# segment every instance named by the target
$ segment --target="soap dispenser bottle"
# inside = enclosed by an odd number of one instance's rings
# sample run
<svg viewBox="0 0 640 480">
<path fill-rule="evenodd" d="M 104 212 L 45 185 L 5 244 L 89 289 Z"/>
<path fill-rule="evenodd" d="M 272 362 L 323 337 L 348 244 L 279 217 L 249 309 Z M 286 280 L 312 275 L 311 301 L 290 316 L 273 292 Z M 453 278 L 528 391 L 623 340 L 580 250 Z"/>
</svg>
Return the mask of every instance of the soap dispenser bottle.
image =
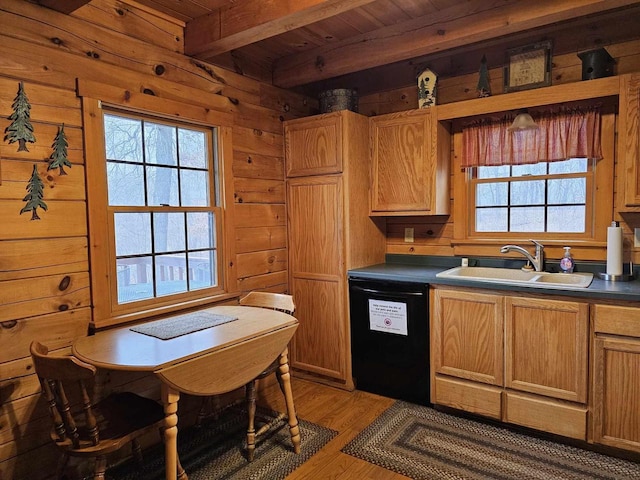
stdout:
<svg viewBox="0 0 640 480">
<path fill-rule="evenodd" d="M 560 261 L 560 268 L 563 273 L 572 273 L 574 269 L 574 261 L 571 255 L 570 251 L 571 247 L 564 247 L 565 252 L 563 257 Z"/>
</svg>

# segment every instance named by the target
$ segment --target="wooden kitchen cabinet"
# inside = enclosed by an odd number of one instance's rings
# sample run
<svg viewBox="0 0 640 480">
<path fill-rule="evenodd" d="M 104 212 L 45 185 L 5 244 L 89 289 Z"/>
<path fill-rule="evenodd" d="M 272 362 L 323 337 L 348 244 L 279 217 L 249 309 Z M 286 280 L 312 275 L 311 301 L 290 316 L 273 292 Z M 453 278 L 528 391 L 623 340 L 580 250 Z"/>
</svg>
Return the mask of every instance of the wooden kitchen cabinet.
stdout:
<svg viewBox="0 0 640 480">
<path fill-rule="evenodd" d="M 349 329 L 342 315 L 345 310 L 342 291 L 344 260 L 341 244 L 344 240 L 340 226 L 343 222 L 342 202 L 343 182 L 341 176 L 314 176 L 291 179 L 287 182 L 289 227 L 290 231 L 290 289 L 296 305 L 296 316 L 300 322 L 299 330 L 293 338 L 290 349 L 291 365 L 303 370 L 346 381 Z"/>
<path fill-rule="evenodd" d="M 619 113 L 618 144 L 617 152 L 620 171 L 618 177 L 621 183 L 620 187 L 623 193 L 620 197 L 624 200 L 618 205 L 619 210 L 636 211 L 640 210 L 640 74 L 621 75 L 620 80 Z"/>
<path fill-rule="evenodd" d="M 640 308 L 605 305 L 593 305 L 593 319 L 594 327 L 592 368 L 593 372 L 593 401 L 592 405 L 593 419 L 593 439 L 595 443 L 640 452 Z"/>
<path fill-rule="evenodd" d="M 338 173 L 342 172 L 342 136 L 344 115 L 340 112 L 337 112 L 320 116 L 308 117 L 284 123 L 286 171 L 286 177 L 292 177 Z"/>
<path fill-rule="evenodd" d="M 436 215 L 449 214 L 450 206 L 449 177 L 450 153 L 450 134 L 444 123 L 438 123 L 436 116 L 436 106 L 426 109 L 414 110 L 371 117 L 369 121 L 372 170 L 370 214 L 383 216 L 402 215 Z"/>
<path fill-rule="evenodd" d="M 510 296 L 505 298 L 505 386 L 512 389 L 580 403 L 587 403 L 588 377 L 588 353 L 589 323 L 588 304 L 576 302 L 535 298 L 522 298 Z"/>
<path fill-rule="evenodd" d="M 577 439 L 586 439 L 587 428 L 588 354 L 589 323 L 588 303 L 514 296 L 474 290 L 437 287 L 433 289 L 431 324 L 432 372 L 432 402 L 509 422 Z"/>
<path fill-rule="evenodd" d="M 432 348 L 435 372 L 456 377 L 499 386 L 503 386 L 503 296 L 456 290 L 435 289 L 431 322 Z"/>
<path fill-rule="evenodd" d="M 432 290 L 431 307 L 431 346 L 432 380 L 432 402 L 497 419 L 501 419 L 501 396 L 503 380 L 503 296 L 450 289 L 438 288 Z"/>
<path fill-rule="evenodd" d="M 523 298 L 511 296 L 505 298 L 505 390 L 503 421 L 570 437 L 585 440 L 587 435 L 587 415 L 589 324 L 589 306 L 585 303 L 537 298 Z M 567 400 L 575 403 L 560 402 L 554 399 Z M 536 395 L 523 394 L 518 392 L 528 392 Z"/>
<path fill-rule="evenodd" d="M 368 119 L 363 116 L 346 110 L 338 112 L 285 122 L 286 158 L 287 212 L 289 259 L 289 284 L 296 306 L 295 316 L 300 322 L 290 346 L 290 364 L 295 375 L 306 377 L 346 389 L 354 389 L 351 371 L 350 333 L 347 273 L 349 269 L 383 262 L 385 250 L 384 229 L 368 216 L 369 165 L 368 160 Z M 340 160 L 333 163 L 318 158 L 329 158 L 318 155 L 318 145 L 329 145 L 338 149 L 335 154 Z M 306 141 L 306 148 L 301 148 L 300 137 L 311 138 L 323 136 L 322 142 Z M 318 174 L 331 164 L 333 169 L 340 165 L 338 173 Z"/>
</svg>

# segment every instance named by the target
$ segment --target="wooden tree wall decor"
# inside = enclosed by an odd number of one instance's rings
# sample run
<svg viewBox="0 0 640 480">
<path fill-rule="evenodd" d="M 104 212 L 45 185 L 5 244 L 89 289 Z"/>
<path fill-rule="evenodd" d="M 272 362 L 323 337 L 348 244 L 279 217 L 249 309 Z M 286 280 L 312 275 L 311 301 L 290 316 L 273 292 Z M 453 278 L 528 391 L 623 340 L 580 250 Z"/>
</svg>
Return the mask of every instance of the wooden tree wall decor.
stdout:
<svg viewBox="0 0 640 480">
<path fill-rule="evenodd" d="M 65 165 L 71 169 L 72 165 L 67 157 L 67 150 L 68 144 L 64 130 L 64 123 L 59 128 L 56 136 L 52 145 L 53 151 L 50 157 L 50 162 L 47 170 L 52 170 L 59 167 L 59 175 L 67 175 L 63 168 Z"/>
<path fill-rule="evenodd" d="M 26 142 L 34 143 L 37 140 L 33 134 L 33 127 L 30 121 L 30 105 L 23 87 L 23 82 L 20 82 L 18 92 L 12 105 L 13 111 L 9 118 L 12 122 L 5 130 L 5 140 L 9 140 L 9 144 L 18 142 L 18 152 L 23 151 L 27 151 Z"/>
<path fill-rule="evenodd" d="M 28 211 L 32 212 L 31 220 L 40 220 L 40 218 L 37 214 L 37 208 L 41 208 L 47 212 L 47 206 L 43 199 L 44 184 L 38 173 L 36 164 L 34 164 L 32 174 L 26 188 L 28 192 L 26 196 L 22 200 L 28 203 L 21 209 L 20 214 Z"/>
</svg>

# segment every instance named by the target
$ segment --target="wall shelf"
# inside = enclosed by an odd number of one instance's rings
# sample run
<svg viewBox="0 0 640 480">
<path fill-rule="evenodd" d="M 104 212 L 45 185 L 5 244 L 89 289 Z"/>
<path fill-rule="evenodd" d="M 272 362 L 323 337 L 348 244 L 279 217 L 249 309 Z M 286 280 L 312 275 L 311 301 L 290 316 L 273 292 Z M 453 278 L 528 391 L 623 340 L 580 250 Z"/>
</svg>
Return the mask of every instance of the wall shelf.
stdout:
<svg viewBox="0 0 640 480">
<path fill-rule="evenodd" d="M 619 95 L 620 89 L 620 77 L 613 76 L 604 78 L 540 88 L 457 102 L 437 106 L 437 116 L 439 121 L 446 120 L 451 120 L 479 115 L 491 114 L 523 108 L 543 106 Z"/>
</svg>

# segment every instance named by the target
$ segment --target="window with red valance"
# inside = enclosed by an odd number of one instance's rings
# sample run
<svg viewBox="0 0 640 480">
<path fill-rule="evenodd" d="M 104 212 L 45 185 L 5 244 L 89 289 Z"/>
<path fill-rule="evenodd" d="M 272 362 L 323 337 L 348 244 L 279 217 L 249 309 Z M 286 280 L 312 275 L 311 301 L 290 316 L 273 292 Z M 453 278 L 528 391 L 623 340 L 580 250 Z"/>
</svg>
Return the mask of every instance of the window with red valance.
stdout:
<svg viewBox="0 0 640 480">
<path fill-rule="evenodd" d="M 534 118 L 538 128 L 534 130 L 510 131 L 509 128 L 513 120 L 513 116 L 508 116 L 498 119 L 481 120 L 471 123 L 463 129 L 464 154 L 462 160 L 462 168 L 484 166 L 515 165 L 560 161 L 575 158 L 602 159 L 600 140 L 600 111 L 599 107 L 577 108 L 564 108 L 560 107 L 543 112 Z"/>
</svg>

